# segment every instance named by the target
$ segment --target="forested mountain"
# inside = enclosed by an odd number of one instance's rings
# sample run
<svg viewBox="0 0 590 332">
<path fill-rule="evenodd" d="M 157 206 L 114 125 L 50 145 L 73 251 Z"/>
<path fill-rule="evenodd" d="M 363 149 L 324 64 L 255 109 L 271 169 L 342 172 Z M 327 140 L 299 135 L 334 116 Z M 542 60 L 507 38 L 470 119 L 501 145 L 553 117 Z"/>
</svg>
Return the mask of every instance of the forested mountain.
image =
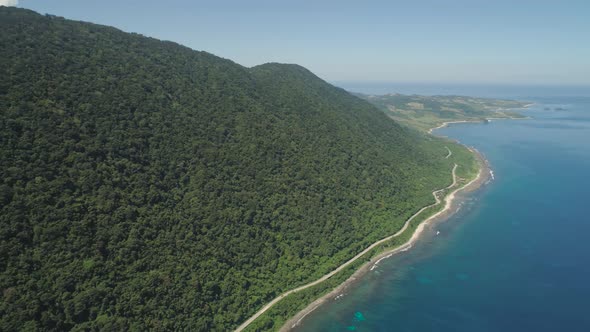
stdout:
<svg viewBox="0 0 590 332">
<path fill-rule="evenodd" d="M 0 330 L 180 330 L 227 330 L 235 327 L 275 295 L 324 274 L 378 238 L 393 233 L 411 213 L 432 202 L 431 191 L 449 183 L 451 166 L 442 143 L 400 126 L 369 103 L 325 82 L 297 65 L 267 64 L 250 69 L 207 53 L 104 26 L 72 21 L 21 9 L 0 7 L 0 291 Z"/>
</svg>

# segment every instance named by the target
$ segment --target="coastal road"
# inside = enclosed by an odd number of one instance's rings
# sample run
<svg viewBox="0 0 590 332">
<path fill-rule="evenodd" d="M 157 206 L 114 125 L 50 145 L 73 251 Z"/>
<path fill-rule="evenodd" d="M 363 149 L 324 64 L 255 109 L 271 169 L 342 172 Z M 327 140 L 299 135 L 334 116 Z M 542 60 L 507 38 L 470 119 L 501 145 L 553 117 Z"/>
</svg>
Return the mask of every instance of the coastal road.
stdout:
<svg viewBox="0 0 590 332">
<path fill-rule="evenodd" d="M 288 295 L 301 291 L 319 284 L 324 281 L 330 278 L 354 262 L 365 254 L 379 245 L 396 237 L 403 233 L 408 227 L 412 220 L 422 213 L 425 210 L 441 203 L 439 196 L 440 193 L 455 186 L 457 182 L 456 172 L 457 164 L 454 164 L 452 171 L 452 176 L 453 180 L 451 184 L 445 188 L 433 191 L 432 194 L 435 199 L 435 203 L 422 208 L 408 219 L 406 221 L 401 229 L 397 232 L 372 244 L 364 250 L 332 271 L 326 274 L 320 278 L 314 281 L 283 293 L 271 301 L 238 327 L 234 332 L 238 332 L 242 331 L 255 320 Z"/>
</svg>

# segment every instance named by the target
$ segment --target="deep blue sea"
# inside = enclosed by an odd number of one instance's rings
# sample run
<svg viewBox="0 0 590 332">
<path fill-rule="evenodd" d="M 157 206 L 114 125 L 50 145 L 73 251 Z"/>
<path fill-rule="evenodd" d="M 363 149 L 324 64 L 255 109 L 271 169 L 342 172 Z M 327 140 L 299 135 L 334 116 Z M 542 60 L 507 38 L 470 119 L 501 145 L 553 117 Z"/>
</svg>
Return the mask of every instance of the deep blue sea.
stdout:
<svg viewBox="0 0 590 332">
<path fill-rule="evenodd" d="M 344 296 L 321 306 L 304 319 L 299 331 L 507 331 L 590 331 L 590 95 L 581 90 L 578 97 L 558 91 L 554 93 L 532 88 L 504 94 L 508 97 L 519 97 L 537 103 L 524 113 L 534 119 L 496 121 L 486 124 L 457 124 L 440 130 L 436 133 L 454 138 L 483 152 L 490 162 L 496 179 L 475 193 L 464 198 L 460 211 L 449 219 L 430 227 L 426 235 L 409 251 L 383 261 L 356 284 L 345 291 Z M 487 94 L 496 97 L 503 97 L 501 92 Z"/>
</svg>

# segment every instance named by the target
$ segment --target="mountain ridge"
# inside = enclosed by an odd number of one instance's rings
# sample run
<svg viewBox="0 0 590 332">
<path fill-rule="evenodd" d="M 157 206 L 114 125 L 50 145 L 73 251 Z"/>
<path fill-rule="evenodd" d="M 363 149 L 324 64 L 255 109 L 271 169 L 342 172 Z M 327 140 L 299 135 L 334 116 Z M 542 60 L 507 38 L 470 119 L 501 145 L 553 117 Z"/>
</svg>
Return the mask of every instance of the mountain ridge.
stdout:
<svg viewBox="0 0 590 332">
<path fill-rule="evenodd" d="M 208 53 L 95 24 L 72 21 L 16 8 L 0 8 L 0 125 L 0 164 L 2 201 L 0 227 L 0 283 L 5 299 L 0 305 L 0 330 L 16 330 L 22 328 L 53 330 L 113 329 L 118 330 L 227 330 L 233 328 L 274 295 L 325 273 L 376 239 L 394 232 L 412 212 L 432 201 L 430 192 L 450 181 L 444 143 L 398 125 L 368 103 L 330 85 L 299 65 L 268 64 L 247 68 Z"/>
</svg>

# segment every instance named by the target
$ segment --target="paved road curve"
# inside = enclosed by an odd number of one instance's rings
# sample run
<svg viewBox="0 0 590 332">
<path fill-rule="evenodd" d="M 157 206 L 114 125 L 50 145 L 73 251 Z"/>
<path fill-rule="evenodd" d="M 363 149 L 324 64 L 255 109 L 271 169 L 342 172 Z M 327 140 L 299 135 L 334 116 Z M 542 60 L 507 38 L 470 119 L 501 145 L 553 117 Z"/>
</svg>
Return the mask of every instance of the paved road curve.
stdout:
<svg viewBox="0 0 590 332">
<path fill-rule="evenodd" d="M 392 235 L 382 239 L 374 243 L 358 254 L 332 271 L 326 274 L 320 278 L 314 281 L 283 293 L 268 303 L 251 317 L 239 326 L 234 332 L 239 332 L 243 330 L 260 316 L 285 297 L 289 295 L 306 289 L 314 286 L 330 278 L 354 262 L 362 256 L 377 246 L 398 236 L 406 230 L 412 220 L 425 210 L 441 203 L 439 196 L 440 193 L 456 185 L 457 181 L 456 172 L 457 164 L 454 164 L 452 171 L 453 180 L 452 184 L 444 188 L 432 192 L 436 202 L 421 209 L 409 218 L 404 224 L 404 225 L 399 231 Z"/>
</svg>

